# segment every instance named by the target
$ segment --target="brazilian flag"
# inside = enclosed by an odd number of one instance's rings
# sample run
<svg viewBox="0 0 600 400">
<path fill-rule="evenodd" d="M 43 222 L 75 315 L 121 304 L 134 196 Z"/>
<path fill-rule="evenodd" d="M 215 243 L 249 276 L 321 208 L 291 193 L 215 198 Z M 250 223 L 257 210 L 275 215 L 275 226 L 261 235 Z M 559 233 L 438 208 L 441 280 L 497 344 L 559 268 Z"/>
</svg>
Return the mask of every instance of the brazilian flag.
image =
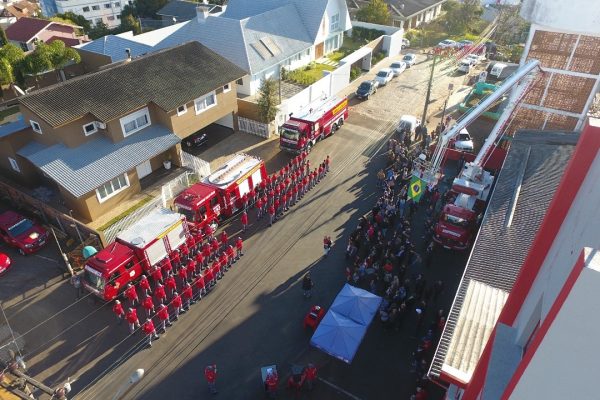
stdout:
<svg viewBox="0 0 600 400">
<path fill-rule="evenodd" d="M 416 203 L 419 202 L 420 199 L 423 193 L 424 185 L 424 181 L 419 178 L 415 176 L 413 176 L 411 180 L 409 185 L 408 196 L 411 199 Z"/>
</svg>

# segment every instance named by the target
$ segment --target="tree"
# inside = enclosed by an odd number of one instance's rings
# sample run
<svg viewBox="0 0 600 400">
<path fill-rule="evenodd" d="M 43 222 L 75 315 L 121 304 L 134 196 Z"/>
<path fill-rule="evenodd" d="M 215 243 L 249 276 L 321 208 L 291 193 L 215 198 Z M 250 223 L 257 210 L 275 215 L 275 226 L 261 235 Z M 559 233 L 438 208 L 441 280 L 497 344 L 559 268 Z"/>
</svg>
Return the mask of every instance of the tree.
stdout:
<svg viewBox="0 0 600 400">
<path fill-rule="evenodd" d="M 166 5 L 169 0 L 136 0 L 135 4 L 138 15 L 144 17 L 152 18 L 156 17 L 156 12 Z"/>
<path fill-rule="evenodd" d="M 6 34 L 3 28 L 1 26 L 0 29 L 0 46 L 4 46 L 8 44 L 9 42 L 7 38 Z"/>
<path fill-rule="evenodd" d="M 81 61 L 79 53 L 71 47 L 67 47 L 62 41 L 57 40 L 49 44 L 41 42 L 36 43 L 36 47 L 34 51 L 25 56 L 22 63 L 23 73 L 34 76 L 37 82 L 37 76 L 47 71 L 56 70 L 60 71 L 71 62 L 79 63 Z M 59 80 L 61 76 L 59 73 Z"/>
<path fill-rule="evenodd" d="M 139 22 L 133 15 L 129 14 L 121 18 L 121 30 L 125 32 L 128 31 L 133 31 L 134 35 L 141 33 L 141 27 Z"/>
<path fill-rule="evenodd" d="M 110 29 L 108 27 L 104 22 L 102 22 L 95 24 L 90 30 L 88 34 L 89 38 L 93 40 L 94 40 L 107 35 L 111 33 Z"/>
<path fill-rule="evenodd" d="M 357 20 L 370 23 L 386 25 L 390 23 L 391 17 L 388 8 L 387 4 L 382 0 L 370 0 L 369 4 L 359 9 L 356 15 Z"/>
<path fill-rule="evenodd" d="M 259 92 L 259 97 L 257 102 L 259 109 L 259 113 L 261 118 L 264 122 L 268 123 L 275 119 L 275 117 L 278 111 L 278 93 L 277 82 L 270 78 L 262 80 Z"/>
<path fill-rule="evenodd" d="M 499 13 L 496 22 L 497 28 L 495 29 L 493 38 L 496 43 L 502 45 L 509 45 L 521 42 L 522 39 L 526 34 L 529 29 L 530 24 L 520 16 L 520 6 L 506 5 L 499 5 Z"/>
<path fill-rule="evenodd" d="M 74 25 L 81 26 L 86 34 L 91 30 L 91 23 L 84 16 L 80 15 L 74 13 L 69 11 L 70 12 L 61 13 L 57 14 L 50 20 L 54 20 L 57 18 L 64 21 L 68 21 L 73 23 Z"/>
<path fill-rule="evenodd" d="M 451 0 L 444 3 L 444 7 L 445 13 L 444 17 L 449 33 L 457 35 L 460 35 L 470 31 L 476 25 L 475 23 L 483 13 L 483 8 L 482 8 L 479 0 L 465 0 L 461 3 L 459 3 L 455 0 Z"/>
<path fill-rule="evenodd" d="M 18 70 L 21 61 L 24 57 L 24 51 L 19 47 L 10 43 L 0 47 L 0 84 L 10 84 L 15 82 Z"/>
</svg>

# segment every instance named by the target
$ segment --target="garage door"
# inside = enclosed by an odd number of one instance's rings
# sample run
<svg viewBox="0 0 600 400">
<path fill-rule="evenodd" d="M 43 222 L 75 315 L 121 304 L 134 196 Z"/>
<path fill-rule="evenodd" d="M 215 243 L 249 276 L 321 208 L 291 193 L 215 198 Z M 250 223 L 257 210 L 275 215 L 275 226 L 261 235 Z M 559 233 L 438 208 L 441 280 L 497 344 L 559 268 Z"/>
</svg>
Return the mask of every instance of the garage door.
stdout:
<svg viewBox="0 0 600 400">
<path fill-rule="evenodd" d="M 234 128 L 233 121 L 233 114 L 231 113 L 216 121 L 215 122 L 215 123 L 232 129 Z"/>
<path fill-rule="evenodd" d="M 141 179 L 146 176 L 152 173 L 152 170 L 151 165 L 149 160 L 148 160 L 143 163 L 137 166 L 136 169 L 138 177 L 138 179 Z"/>
</svg>

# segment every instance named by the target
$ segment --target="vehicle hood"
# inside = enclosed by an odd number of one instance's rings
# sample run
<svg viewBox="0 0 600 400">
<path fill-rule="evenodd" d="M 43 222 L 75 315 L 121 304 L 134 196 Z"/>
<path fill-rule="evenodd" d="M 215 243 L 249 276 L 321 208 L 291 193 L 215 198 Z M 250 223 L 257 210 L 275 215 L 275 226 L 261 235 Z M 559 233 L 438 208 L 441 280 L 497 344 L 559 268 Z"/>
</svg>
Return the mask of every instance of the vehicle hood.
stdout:
<svg viewBox="0 0 600 400">
<path fill-rule="evenodd" d="M 435 234 L 441 237 L 457 241 L 463 242 L 467 241 L 470 235 L 470 231 L 464 228 L 448 223 L 444 221 L 439 221 L 435 227 Z"/>
<path fill-rule="evenodd" d="M 45 229 L 39 226 L 35 225 L 32 228 L 20 235 L 14 238 L 18 242 L 24 244 L 33 244 L 37 242 L 42 238 L 45 238 L 46 234 Z"/>
</svg>

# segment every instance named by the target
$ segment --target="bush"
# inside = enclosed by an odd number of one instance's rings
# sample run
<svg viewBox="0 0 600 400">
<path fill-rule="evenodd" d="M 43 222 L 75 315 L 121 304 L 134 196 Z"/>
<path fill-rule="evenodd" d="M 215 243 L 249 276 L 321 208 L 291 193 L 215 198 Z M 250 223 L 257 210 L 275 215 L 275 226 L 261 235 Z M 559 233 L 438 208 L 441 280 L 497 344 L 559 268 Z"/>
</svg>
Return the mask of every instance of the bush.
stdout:
<svg viewBox="0 0 600 400">
<path fill-rule="evenodd" d="M 378 52 L 373 54 L 372 59 L 372 65 L 374 65 L 378 63 L 385 58 L 385 53 L 384 53 L 380 51 Z"/>
<path fill-rule="evenodd" d="M 305 72 L 311 68 L 306 68 L 304 69 L 298 69 L 287 73 L 287 80 L 295 82 L 302 85 L 308 86 L 315 82 L 316 80 L 314 77 Z"/>
<path fill-rule="evenodd" d="M 360 68 L 356 67 L 352 67 L 350 71 L 350 81 L 353 81 L 360 77 L 362 73 L 362 71 Z"/>
<path fill-rule="evenodd" d="M 362 41 L 369 42 L 385 34 L 385 32 L 380 30 L 360 27 L 352 27 L 352 38 L 356 40 Z"/>
</svg>

